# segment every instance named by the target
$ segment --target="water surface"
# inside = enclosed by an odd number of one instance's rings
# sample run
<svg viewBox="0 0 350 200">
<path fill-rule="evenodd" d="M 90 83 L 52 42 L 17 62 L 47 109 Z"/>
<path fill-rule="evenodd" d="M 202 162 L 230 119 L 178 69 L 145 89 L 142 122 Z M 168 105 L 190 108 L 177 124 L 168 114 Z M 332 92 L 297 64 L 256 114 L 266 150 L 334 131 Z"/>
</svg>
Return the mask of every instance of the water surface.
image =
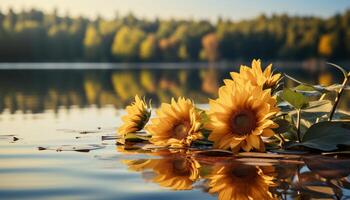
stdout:
<svg viewBox="0 0 350 200">
<path fill-rule="evenodd" d="M 120 116 L 124 113 L 123 109 L 130 101 L 135 94 L 144 95 L 152 100 L 155 107 L 161 102 L 169 102 L 172 97 L 184 96 L 192 98 L 199 104 L 205 104 L 209 98 L 215 98 L 217 90 L 224 78 L 229 78 L 229 72 L 238 68 L 230 64 L 223 65 L 218 68 L 210 67 L 202 64 L 186 68 L 184 64 L 159 64 L 154 68 L 148 65 L 139 69 L 125 65 L 98 65 L 88 64 L 85 69 L 83 63 L 73 69 L 68 68 L 77 65 L 68 63 L 56 65 L 52 64 L 1 64 L 0 79 L 0 199 L 185 199 L 215 199 L 238 198 L 242 196 L 249 196 L 259 199 L 277 198 L 282 199 L 302 199 L 318 198 L 345 199 L 350 198 L 349 167 L 350 163 L 348 159 L 337 160 L 330 156 L 303 156 L 299 155 L 276 157 L 251 154 L 233 158 L 224 154 L 214 156 L 209 153 L 201 154 L 195 151 L 149 151 L 141 148 L 142 144 L 127 146 L 117 146 L 114 140 L 105 140 L 107 136 L 114 136 L 116 128 L 121 125 Z M 281 64 L 276 67 L 279 71 L 294 75 L 299 79 L 307 82 L 328 84 L 341 81 L 336 70 L 325 67 L 315 69 L 306 64 Z M 347 97 L 342 102 L 341 108 L 346 109 L 350 107 L 349 94 L 345 93 Z"/>
</svg>

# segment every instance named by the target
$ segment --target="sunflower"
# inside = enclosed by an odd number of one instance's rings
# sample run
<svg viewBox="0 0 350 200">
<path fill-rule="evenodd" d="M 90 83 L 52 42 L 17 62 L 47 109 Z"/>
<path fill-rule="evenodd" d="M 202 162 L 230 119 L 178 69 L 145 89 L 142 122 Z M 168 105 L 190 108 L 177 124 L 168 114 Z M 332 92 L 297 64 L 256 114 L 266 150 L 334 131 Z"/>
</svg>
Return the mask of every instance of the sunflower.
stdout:
<svg viewBox="0 0 350 200">
<path fill-rule="evenodd" d="M 160 159 L 149 159 L 127 160 L 122 161 L 128 165 L 128 169 L 134 171 L 140 172 L 144 172 L 148 174 L 148 176 L 143 176 L 147 179 L 158 184 L 163 187 L 169 188 L 175 190 L 190 190 L 193 188 L 193 184 L 199 177 L 199 170 L 200 166 L 198 162 L 193 159 L 189 157 L 183 156 L 171 156 L 167 157 L 164 157 Z M 149 176 L 149 171 L 152 171 L 153 176 Z"/>
<path fill-rule="evenodd" d="M 232 199 L 239 200 L 261 199 L 268 200 L 276 199 L 269 190 L 271 187 L 275 185 L 273 176 L 266 175 L 261 168 L 257 166 L 245 165 L 238 163 L 232 163 L 228 165 L 218 165 L 213 167 L 213 171 L 211 173 L 208 177 L 209 183 L 209 193 L 218 193 L 218 200 L 230 200 Z"/>
<path fill-rule="evenodd" d="M 122 121 L 125 123 L 118 129 L 118 133 L 123 136 L 127 135 L 126 134 L 142 130 L 149 119 L 151 114 L 151 112 L 144 100 L 140 99 L 137 94 L 135 97 L 135 101 L 130 105 L 126 107 L 127 114 L 123 116 L 122 117 Z"/>
<path fill-rule="evenodd" d="M 201 112 L 196 109 L 193 102 L 191 100 L 179 97 L 177 101 L 173 99 L 171 100 L 171 104 L 163 103 L 160 108 L 155 113 L 159 116 L 151 120 L 152 123 L 146 126 L 145 129 L 152 134 L 151 142 L 156 145 L 162 146 L 179 147 L 183 147 L 190 146 L 193 141 L 199 139 L 203 138 L 202 134 L 200 131 L 202 127 L 201 118 Z"/>
<path fill-rule="evenodd" d="M 210 100 L 208 115 L 210 120 L 206 126 L 211 132 L 208 139 L 214 142 L 214 147 L 224 149 L 230 149 L 235 152 L 239 151 L 241 148 L 246 151 L 254 149 L 261 151 L 264 151 L 264 144 L 261 137 L 270 137 L 274 135 L 274 131 L 271 129 L 279 127 L 270 118 L 280 110 L 276 106 L 276 100 L 271 95 L 270 89 L 264 90 L 261 87 L 238 81 L 233 84 L 224 86 L 219 89 L 219 97 L 215 100 Z"/>
<path fill-rule="evenodd" d="M 277 84 L 281 79 L 281 74 L 277 73 L 278 74 L 273 74 L 272 69 L 272 64 L 268 65 L 265 69 L 266 70 L 262 71 L 260 59 L 255 61 L 255 58 L 252 62 L 251 67 L 246 66 L 242 66 L 240 67 L 240 71 L 239 73 L 235 72 L 231 72 L 230 74 L 233 80 L 242 79 L 246 81 L 249 81 L 252 85 L 256 86 L 260 86 L 264 88 L 265 89 L 272 88 L 277 85 Z M 225 84 L 231 84 L 232 80 L 225 80 Z"/>
</svg>

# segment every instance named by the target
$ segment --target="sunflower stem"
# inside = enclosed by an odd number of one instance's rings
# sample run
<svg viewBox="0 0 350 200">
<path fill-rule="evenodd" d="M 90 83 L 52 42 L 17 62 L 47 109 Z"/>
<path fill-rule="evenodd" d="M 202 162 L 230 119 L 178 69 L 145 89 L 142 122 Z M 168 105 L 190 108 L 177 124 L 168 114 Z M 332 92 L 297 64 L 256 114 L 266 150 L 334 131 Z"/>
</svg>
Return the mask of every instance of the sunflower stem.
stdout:
<svg viewBox="0 0 350 200">
<path fill-rule="evenodd" d="M 301 143 L 300 131 L 300 127 L 301 115 L 301 109 L 297 109 L 297 120 L 296 124 L 297 130 L 297 138 L 300 143 Z"/>
<path fill-rule="evenodd" d="M 320 102 L 322 100 L 326 97 L 326 93 L 324 93 L 324 95 L 323 93 L 319 99 Z M 318 123 L 320 119 L 318 116 L 316 119 L 316 122 L 314 123 Z"/>
<path fill-rule="evenodd" d="M 344 90 L 348 83 L 350 79 L 350 73 L 348 73 L 348 74 L 344 79 L 343 84 L 342 82 L 342 86 L 338 92 L 333 105 L 331 112 L 330 111 L 329 121 L 332 121 L 333 118 L 337 107 L 339 103 L 341 97 L 344 91 Z"/>
<path fill-rule="evenodd" d="M 279 133 L 278 132 L 278 136 L 281 142 L 282 149 L 283 147 L 284 149 L 286 141 L 285 140 L 281 134 Z"/>
</svg>

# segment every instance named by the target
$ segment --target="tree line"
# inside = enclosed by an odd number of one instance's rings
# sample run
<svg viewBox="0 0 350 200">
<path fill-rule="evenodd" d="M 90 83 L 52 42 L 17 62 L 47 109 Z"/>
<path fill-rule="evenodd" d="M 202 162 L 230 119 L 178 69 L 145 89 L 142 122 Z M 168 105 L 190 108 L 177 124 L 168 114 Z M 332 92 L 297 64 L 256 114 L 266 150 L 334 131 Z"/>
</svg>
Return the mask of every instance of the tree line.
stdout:
<svg viewBox="0 0 350 200">
<path fill-rule="evenodd" d="M 259 58 L 270 59 L 301 60 L 311 58 L 324 58 L 336 60 L 344 60 L 350 57 L 350 9 L 344 12 L 325 19 L 317 17 L 303 17 L 283 15 L 275 15 L 269 16 L 261 15 L 253 19 L 240 21 L 224 20 L 220 18 L 214 23 L 206 20 L 167 20 L 157 19 L 151 20 L 138 18 L 131 14 L 124 16 L 117 16 L 109 20 L 99 17 L 93 20 L 83 17 L 59 16 L 56 11 L 49 13 L 34 9 L 15 12 L 10 8 L 6 13 L 0 11 L 0 62 L 7 62 L 64 62 L 70 61 L 109 62 L 160 62 L 197 61 L 210 61 Z"/>
</svg>

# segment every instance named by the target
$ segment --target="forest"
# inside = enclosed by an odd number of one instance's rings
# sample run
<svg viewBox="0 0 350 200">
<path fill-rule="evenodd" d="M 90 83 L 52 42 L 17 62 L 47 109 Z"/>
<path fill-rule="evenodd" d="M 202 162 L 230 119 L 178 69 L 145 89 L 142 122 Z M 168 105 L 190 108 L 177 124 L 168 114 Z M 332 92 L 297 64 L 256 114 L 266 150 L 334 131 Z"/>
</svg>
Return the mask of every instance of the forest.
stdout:
<svg viewBox="0 0 350 200">
<path fill-rule="evenodd" d="M 49 13 L 34 9 L 17 12 L 10 9 L 0 13 L 0 62 L 167 62 L 198 61 L 249 60 L 253 58 L 293 60 L 303 60 L 311 58 L 323 58 L 331 60 L 347 60 L 350 56 L 350 10 L 327 18 L 300 16 L 276 15 L 267 16 L 263 14 L 252 19 L 237 21 L 219 18 L 214 22 L 206 20 L 150 19 L 137 18 L 131 13 L 125 16 L 116 15 L 113 19 L 105 19 L 99 16 L 94 20 L 82 17 L 59 16 L 56 11 Z"/>
</svg>

